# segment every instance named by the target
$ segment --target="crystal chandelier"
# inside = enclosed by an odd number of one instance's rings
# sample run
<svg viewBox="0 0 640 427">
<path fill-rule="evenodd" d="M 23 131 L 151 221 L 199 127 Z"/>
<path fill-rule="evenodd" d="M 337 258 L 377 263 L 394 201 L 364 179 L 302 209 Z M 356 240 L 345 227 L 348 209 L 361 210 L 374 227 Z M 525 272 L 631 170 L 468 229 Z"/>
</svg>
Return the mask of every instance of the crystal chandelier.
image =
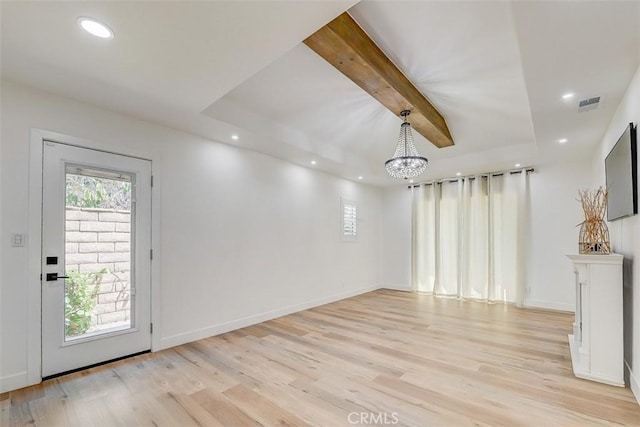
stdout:
<svg viewBox="0 0 640 427">
<path fill-rule="evenodd" d="M 385 162 L 385 166 L 388 173 L 393 177 L 406 179 L 416 177 L 423 173 L 426 169 L 428 164 L 427 158 L 419 156 L 418 152 L 414 144 L 410 124 L 407 120 L 407 116 L 410 114 L 410 110 L 404 110 L 399 114 L 404 118 L 404 122 L 402 123 L 397 145 L 393 158 Z"/>
</svg>

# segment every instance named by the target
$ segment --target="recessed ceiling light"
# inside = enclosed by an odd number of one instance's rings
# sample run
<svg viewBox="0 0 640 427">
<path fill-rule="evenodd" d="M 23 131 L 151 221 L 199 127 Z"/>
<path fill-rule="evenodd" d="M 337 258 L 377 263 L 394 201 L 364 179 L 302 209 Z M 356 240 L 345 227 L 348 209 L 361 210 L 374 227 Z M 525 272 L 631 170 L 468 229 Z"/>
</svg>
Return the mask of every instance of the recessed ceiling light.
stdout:
<svg viewBox="0 0 640 427">
<path fill-rule="evenodd" d="M 97 37 L 105 39 L 113 39 L 114 35 L 113 31 L 106 25 L 92 18 L 82 17 L 78 18 L 79 25 L 86 31 Z"/>
<path fill-rule="evenodd" d="M 515 167 L 520 167 L 521 165 L 522 164 L 519 163 L 515 164 Z"/>
<path fill-rule="evenodd" d="M 456 175 L 457 176 L 461 176 L 461 172 L 457 172 Z"/>
<path fill-rule="evenodd" d="M 358 179 L 361 180 L 363 179 L 363 176 L 358 176 Z"/>
<path fill-rule="evenodd" d="M 412 179 L 408 181 L 410 182 L 408 183 L 414 183 L 414 180 Z"/>
<path fill-rule="evenodd" d="M 576 95 L 573 93 L 567 93 L 563 95 L 562 94 L 562 99 L 564 100 L 568 100 L 573 98 Z"/>
<path fill-rule="evenodd" d="M 310 165 L 315 165 L 318 163 L 314 160 L 313 159 L 310 163 L 312 164 Z"/>
<path fill-rule="evenodd" d="M 558 140 L 558 143 L 563 144 L 569 141 L 568 140 L 567 138 L 562 138 Z"/>
<path fill-rule="evenodd" d="M 234 134 L 231 136 L 232 140 L 238 140 L 239 138 L 239 136 L 235 134 Z"/>
</svg>

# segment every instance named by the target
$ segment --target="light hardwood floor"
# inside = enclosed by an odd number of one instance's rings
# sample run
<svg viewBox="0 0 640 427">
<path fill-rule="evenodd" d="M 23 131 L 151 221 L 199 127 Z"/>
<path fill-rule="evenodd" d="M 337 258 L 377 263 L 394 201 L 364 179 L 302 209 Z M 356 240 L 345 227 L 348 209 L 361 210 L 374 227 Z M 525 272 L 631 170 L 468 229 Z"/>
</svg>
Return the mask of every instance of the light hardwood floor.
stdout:
<svg viewBox="0 0 640 427">
<path fill-rule="evenodd" d="M 40 385 L 0 395 L 1 425 L 76 426 L 194 426 L 318 425 L 331 426 L 374 425 L 447 426 L 545 426 L 640 425 L 640 408 L 628 388 L 617 388 L 573 377 L 566 334 L 571 331 L 572 314 L 519 308 L 509 305 L 466 302 L 403 292 L 380 290 L 189 344 L 141 356 L 47 381 Z"/>
</svg>

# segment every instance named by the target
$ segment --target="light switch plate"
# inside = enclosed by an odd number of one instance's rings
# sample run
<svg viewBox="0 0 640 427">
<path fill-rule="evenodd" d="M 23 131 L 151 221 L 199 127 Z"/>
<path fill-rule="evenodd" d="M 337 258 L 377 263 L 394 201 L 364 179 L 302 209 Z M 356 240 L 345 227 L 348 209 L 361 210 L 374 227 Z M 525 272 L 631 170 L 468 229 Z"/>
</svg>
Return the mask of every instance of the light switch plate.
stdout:
<svg viewBox="0 0 640 427">
<path fill-rule="evenodd" d="M 25 243 L 26 235 L 22 233 L 13 233 L 11 236 L 11 246 L 14 247 L 24 247 Z"/>
</svg>

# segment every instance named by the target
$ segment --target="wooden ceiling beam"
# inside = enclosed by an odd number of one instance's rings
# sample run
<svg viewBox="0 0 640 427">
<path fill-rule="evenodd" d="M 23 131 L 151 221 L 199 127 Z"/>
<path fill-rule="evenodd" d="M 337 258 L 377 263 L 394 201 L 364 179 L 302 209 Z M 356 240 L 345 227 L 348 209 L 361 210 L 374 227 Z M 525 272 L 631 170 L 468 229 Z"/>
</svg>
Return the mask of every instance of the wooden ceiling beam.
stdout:
<svg viewBox="0 0 640 427">
<path fill-rule="evenodd" d="M 391 111 L 399 117 L 401 110 L 411 110 L 409 121 L 414 129 L 439 148 L 455 145 L 444 118 L 426 98 L 407 78 L 361 28 L 346 11 L 303 41 L 305 44 Z"/>
</svg>

